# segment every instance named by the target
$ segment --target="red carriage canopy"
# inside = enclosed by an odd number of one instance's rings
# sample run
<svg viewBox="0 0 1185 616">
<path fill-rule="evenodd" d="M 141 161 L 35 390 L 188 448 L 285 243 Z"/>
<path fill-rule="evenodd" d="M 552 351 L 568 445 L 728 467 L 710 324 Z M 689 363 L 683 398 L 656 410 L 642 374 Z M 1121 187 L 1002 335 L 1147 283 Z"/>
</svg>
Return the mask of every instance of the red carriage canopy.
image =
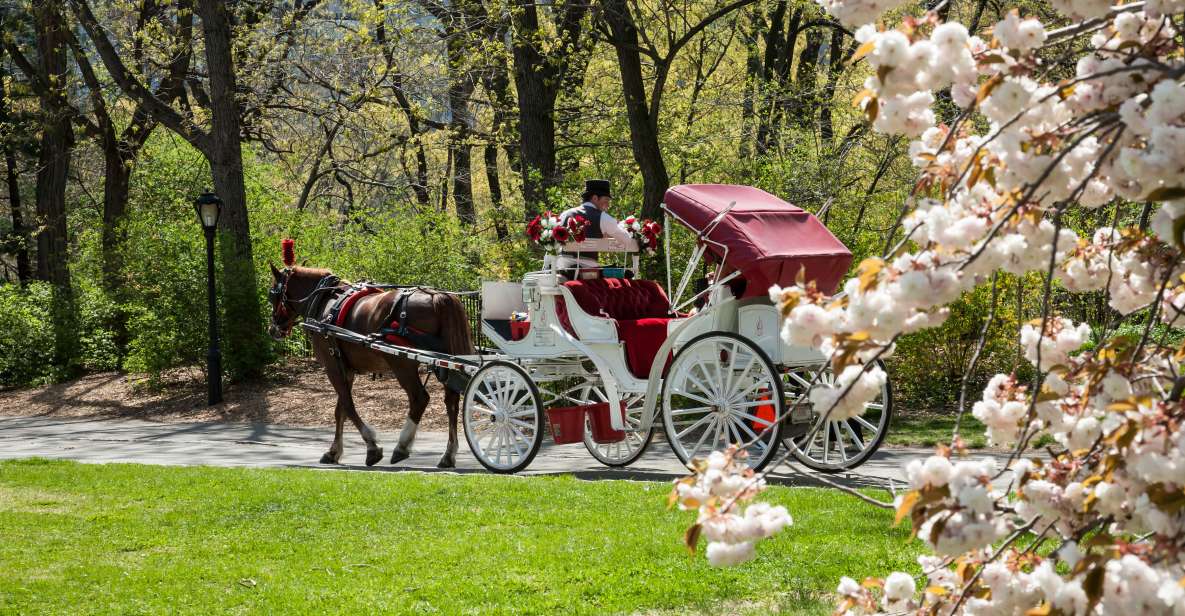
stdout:
<svg viewBox="0 0 1185 616">
<path fill-rule="evenodd" d="M 794 283 L 801 268 L 805 267 L 805 280 L 814 280 L 821 291 L 832 294 L 846 273 L 852 261 L 852 253 L 812 214 L 758 188 L 736 185 L 699 184 L 674 186 L 667 191 L 664 200 L 667 209 L 693 231 L 700 233 L 711 227 L 705 238 L 709 240 L 708 248 L 717 259 L 725 259 L 724 275 L 738 269 L 746 280 L 745 297 L 765 295 L 772 284 L 787 286 Z M 713 228 L 712 223 L 721 212 L 726 212 Z M 711 242 L 728 248 L 725 252 Z"/>
</svg>

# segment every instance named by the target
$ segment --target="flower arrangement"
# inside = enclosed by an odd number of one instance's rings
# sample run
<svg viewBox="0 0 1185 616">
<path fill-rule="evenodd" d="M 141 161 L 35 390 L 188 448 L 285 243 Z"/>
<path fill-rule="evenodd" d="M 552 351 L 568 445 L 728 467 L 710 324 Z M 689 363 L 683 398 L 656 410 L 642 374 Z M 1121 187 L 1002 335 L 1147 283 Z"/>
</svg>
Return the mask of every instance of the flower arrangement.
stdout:
<svg viewBox="0 0 1185 616">
<path fill-rule="evenodd" d="M 662 231 L 662 226 L 655 221 L 647 219 L 643 220 L 634 215 L 630 215 L 618 223 L 619 227 L 629 234 L 647 254 L 653 254 L 658 246 L 658 238 Z"/>
<path fill-rule="evenodd" d="M 530 240 L 539 244 L 548 252 L 558 251 L 559 247 L 566 243 L 584 241 L 588 220 L 578 215 L 570 217 L 565 224 L 558 216 L 546 211 L 529 222 L 526 228 L 526 234 Z"/>
</svg>

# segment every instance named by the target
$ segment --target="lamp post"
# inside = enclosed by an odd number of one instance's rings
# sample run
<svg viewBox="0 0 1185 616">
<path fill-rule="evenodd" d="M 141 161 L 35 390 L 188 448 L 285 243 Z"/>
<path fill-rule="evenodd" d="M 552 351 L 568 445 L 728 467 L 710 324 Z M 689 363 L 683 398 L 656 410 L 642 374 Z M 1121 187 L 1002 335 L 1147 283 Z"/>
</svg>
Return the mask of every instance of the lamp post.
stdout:
<svg viewBox="0 0 1185 616">
<path fill-rule="evenodd" d="M 206 244 L 208 304 L 209 326 L 209 346 L 207 358 L 208 368 L 208 404 L 212 406 L 222 401 L 222 377 L 217 318 L 217 307 L 215 291 L 214 240 L 222 202 L 216 195 L 210 192 L 204 192 L 194 202 L 195 210 L 205 234 Z"/>
</svg>

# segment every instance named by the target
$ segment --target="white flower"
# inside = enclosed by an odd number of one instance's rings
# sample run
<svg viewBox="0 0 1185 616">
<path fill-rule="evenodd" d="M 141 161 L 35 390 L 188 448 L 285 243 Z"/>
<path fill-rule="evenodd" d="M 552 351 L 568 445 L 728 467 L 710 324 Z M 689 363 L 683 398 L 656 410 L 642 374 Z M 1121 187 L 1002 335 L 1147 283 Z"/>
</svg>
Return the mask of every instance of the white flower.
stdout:
<svg viewBox="0 0 1185 616">
<path fill-rule="evenodd" d="M 755 557 L 755 547 L 752 542 L 732 543 L 708 542 L 706 553 L 709 564 L 714 567 L 720 567 L 736 565 L 750 560 Z"/>
</svg>

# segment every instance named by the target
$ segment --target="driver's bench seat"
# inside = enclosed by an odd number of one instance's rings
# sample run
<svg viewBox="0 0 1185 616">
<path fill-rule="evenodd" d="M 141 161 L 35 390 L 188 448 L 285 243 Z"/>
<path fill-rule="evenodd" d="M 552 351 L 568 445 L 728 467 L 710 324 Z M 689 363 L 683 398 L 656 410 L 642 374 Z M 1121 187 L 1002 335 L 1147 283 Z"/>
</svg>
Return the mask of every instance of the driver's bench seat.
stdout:
<svg viewBox="0 0 1185 616">
<path fill-rule="evenodd" d="M 628 368 L 635 377 L 644 379 L 648 377 L 651 366 L 659 349 L 666 340 L 670 305 L 667 295 L 659 284 L 649 280 L 610 278 L 598 278 L 587 280 L 574 280 L 563 283 L 583 310 L 589 315 L 614 319 L 616 323 L 618 338 L 624 343 Z M 579 333 L 572 330 L 562 298 L 557 307 L 561 323 L 570 333 L 579 338 Z"/>
</svg>

